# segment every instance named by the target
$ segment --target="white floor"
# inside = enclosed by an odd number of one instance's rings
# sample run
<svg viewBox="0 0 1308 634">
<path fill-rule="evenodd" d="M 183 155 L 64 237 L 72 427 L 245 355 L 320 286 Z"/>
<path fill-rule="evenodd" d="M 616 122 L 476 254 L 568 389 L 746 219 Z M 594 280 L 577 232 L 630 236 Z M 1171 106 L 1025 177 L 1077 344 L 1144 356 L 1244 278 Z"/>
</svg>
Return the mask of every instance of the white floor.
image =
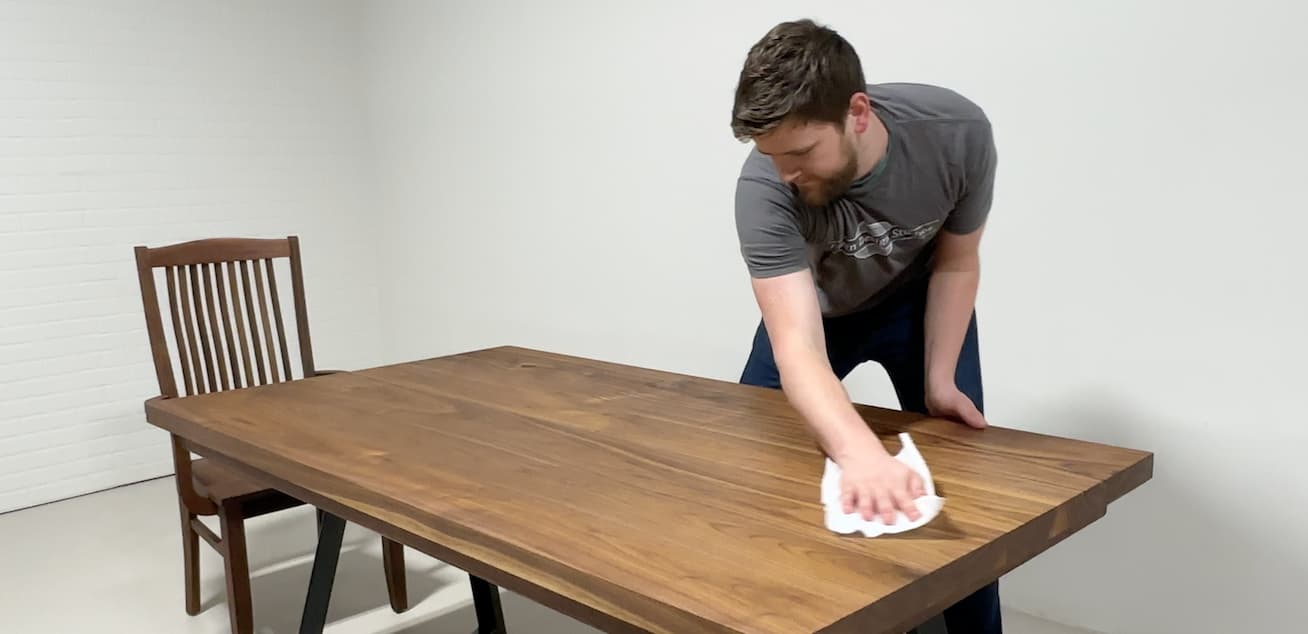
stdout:
<svg viewBox="0 0 1308 634">
<path fill-rule="evenodd" d="M 182 590 L 181 553 L 174 488 L 171 479 L 164 478 L 0 516 L 0 632 L 21 634 L 54 632 L 103 633 L 214 633 L 229 632 L 221 559 L 201 541 L 201 614 L 192 618 L 185 614 Z M 411 609 L 401 616 L 389 611 L 377 535 L 351 524 L 347 529 L 326 628 L 329 633 L 436 634 L 473 632 L 476 626 L 465 573 L 406 548 Z M 260 634 L 296 633 L 312 559 L 314 524 L 312 510 L 300 507 L 247 522 L 247 537 L 251 563 L 255 630 Z M 502 600 L 509 630 L 537 634 L 579 634 L 597 631 L 506 591 Z M 1085 634 L 1084 630 L 1069 628 L 1013 611 L 1005 611 L 1006 631 L 1012 634 Z"/>
</svg>

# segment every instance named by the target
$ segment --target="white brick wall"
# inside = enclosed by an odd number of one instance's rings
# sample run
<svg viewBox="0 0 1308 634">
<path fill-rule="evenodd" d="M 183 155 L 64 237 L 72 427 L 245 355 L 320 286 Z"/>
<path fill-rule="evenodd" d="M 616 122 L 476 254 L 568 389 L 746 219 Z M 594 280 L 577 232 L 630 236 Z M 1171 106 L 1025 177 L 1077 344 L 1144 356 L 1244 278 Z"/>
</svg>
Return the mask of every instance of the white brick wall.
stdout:
<svg viewBox="0 0 1308 634">
<path fill-rule="evenodd" d="M 369 196 L 357 6 L 349 1 L 207 2 L 160 0 L 125 2 L 32 0 L 0 4 L 0 512 L 172 472 L 166 435 L 144 422 L 141 401 L 158 393 L 142 319 L 132 248 L 214 236 L 302 237 L 314 348 L 321 368 L 348 368 L 372 363 L 378 356 L 377 260 Z"/>
</svg>

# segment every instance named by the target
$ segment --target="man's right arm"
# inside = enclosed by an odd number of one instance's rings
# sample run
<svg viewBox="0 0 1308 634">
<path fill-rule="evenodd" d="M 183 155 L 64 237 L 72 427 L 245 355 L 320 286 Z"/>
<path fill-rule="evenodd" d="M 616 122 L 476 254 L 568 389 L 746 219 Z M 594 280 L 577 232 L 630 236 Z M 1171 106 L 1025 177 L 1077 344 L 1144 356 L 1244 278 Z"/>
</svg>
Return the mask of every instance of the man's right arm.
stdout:
<svg viewBox="0 0 1308 634">
<path fill-rule="evenodd" d="M 808 260 L 807 247 L 795 209 L 794 194 L 777 182 L 763 177 L 741 177 L 737 183 L 735 203 L 736 224 L 742 252 L 750 273 L 753 290 L 761 312 L 781 378 L 782 387 L 792 405 L 802 416 L 826 453 L 843 466 L 850 456 L 887 456 L 887 452 L 855 410 L 843 385 L 830 366 L 815 285 Z M 746 165 L 746 170 L 766 171 L 767 163 L 753 156 L 758 162 Z"/>
<path fill-rule="evenodd" d="M 920 516 L 912 501 L 923 493 L 923 483 L 916 473 L 890 455 L 856 411 L 842 383 L 829 364 L 816 288 L 807 260 L 805 241 L 791 209 L 792 202 L 785 189 L 765 180 L 744 178 L 738 180 L 736 198 L 736 220 L 742 251 L 750 271 L 753 290 L 762 314 L 787 400 L 797 410 L 822 448 L 842 468 L 841 489 L 844 512 L 860 511 L 865 520 L 879 513 L 887 524 L 894 521 L 895 510 L 901 510 L 912 520 Z"/>
<path fill-rule="evenodd" d="M 752 286 L 759 305 L 780 375 L 783 389 L 792 405 L 804 418 L 827 454 L 840 464 L 855 455 L 887 455 L 885 449 L 853 407 L 850 397 L 829 363 L 822 323 L 811 273 L 807 270 L 766 278 L 752 278 Z"/>
<path fill-rule="evenodd" d="M 924 492 L 922 478 L 889 454 L 855 409 L 845 388 L 830 366 L 815 288 L 809 270 L 805 270 L 773 277 L 752 279 L 753 289 L 760 308 L 781 378 L 782 388 L 792 406 L 799 412 L 826 452 L 842 469 L 841 494 L 844 513 L 859 511 L 865 520 L 878 513 L 887 524 L 894 522 L 895 511 L 902 511 L 912 521 L 921 516 L 912 501 Z"/>
</svg>

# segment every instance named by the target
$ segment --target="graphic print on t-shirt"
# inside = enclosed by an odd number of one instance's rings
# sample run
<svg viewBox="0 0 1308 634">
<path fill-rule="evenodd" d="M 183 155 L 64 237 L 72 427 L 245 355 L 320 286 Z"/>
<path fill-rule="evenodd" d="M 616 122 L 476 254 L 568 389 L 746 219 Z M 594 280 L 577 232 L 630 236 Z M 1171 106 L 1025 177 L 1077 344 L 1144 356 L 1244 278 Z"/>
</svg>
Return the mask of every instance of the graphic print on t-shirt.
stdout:
<svg viewBox="0 0 1308 634">
<path fill-rule="evenodd" d="M 881 220 L 861 222 L 854 226 L 851 235 L 843 236 L 840 240 L 830 243 L 828 247 L 830 252 L 851 256 L 857 259 L 866 259 L 875 255 L 888 256 L 893 252 L 896 243 L 907 240 L 926 240 L 932 236 L 943 221 L 937 219 L 929 221 L 911 228 L 904 228 Z"/>
</svg>

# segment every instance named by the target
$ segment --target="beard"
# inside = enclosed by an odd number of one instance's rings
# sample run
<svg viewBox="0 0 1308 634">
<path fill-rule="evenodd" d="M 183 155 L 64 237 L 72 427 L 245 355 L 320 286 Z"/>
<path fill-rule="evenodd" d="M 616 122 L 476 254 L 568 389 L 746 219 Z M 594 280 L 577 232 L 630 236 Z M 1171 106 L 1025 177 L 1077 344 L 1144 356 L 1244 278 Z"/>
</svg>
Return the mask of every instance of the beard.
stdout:
<svg viewBox="0 0 1308 634">
<path fill-rule="evenodd" d="M 807 206 L 814 207 L 822 207 L 828 205 L 847 190 L 856 178 L 858 165 L 858 158 L 851 141 L 845 144 L 845 151 L 847 157 L 842 167 L 833 175 L 815 179 L 806 186 L 802 188 L 792 183 L 792 189 Z"/>
</svg>

